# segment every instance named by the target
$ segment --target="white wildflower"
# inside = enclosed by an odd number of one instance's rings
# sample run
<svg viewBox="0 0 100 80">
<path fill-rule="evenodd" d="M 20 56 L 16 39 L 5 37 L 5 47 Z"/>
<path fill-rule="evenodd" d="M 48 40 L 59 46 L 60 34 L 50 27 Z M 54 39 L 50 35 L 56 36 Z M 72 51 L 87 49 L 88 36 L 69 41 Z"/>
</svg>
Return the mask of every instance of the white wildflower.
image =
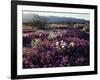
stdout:
<svg viewBox="0 0 100 80">
<path fill-rule="evenodd" d="M 70 47 L 74 47 L 75 45 L 74 41 L 73 43 L 72 41 L 69 45 Z"/>
<path fill-rule="evenodd" d="M 60 45 L 63 49 L 66 45 L 67 47 L 67 43 L 62 40 L 61 41 Z"/>
</svg>

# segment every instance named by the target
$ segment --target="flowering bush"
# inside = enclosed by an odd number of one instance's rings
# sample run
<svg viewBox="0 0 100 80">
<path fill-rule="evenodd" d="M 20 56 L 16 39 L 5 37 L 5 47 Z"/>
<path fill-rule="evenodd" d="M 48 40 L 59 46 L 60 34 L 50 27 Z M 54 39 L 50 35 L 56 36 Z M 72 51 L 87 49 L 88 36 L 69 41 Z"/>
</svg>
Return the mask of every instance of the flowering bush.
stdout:
<svg viewBox="0 0 100 80">
<path fill-rule="evenodd" d="M 35 68 L 52 67 L 61 67 L 72 66 L 76 66 L 89 65 L 89 34 L 79 30 L 79 31 L 73 28 L 71 29 L 67 29 L 66 31 L 64 30 L 65 31 L 62 30 L 54 32 L 52 31 L 48 32 L 44 32 L 46 31 L 40 33 L 40 32 L 36 34 L 35 33 L 31 33 L 24 37 L 23 38 L 23 68 Z M 31 46 L 28 46 L 29 45 Z"/>
<path fill-rule="evenodd" d="M 48 38 L 49 39 L 53 39 L 57 37 L 57 36 L 55 32 L 50 32 Z"/>
</svg>

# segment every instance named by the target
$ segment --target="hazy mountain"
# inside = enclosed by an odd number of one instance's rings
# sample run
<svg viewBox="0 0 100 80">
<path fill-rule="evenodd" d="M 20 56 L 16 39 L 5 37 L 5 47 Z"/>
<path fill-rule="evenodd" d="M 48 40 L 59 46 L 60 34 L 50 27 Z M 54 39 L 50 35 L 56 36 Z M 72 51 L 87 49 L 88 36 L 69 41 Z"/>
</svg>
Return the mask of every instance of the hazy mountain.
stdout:
<svg viewBox="0 0 100 80">
<path fill-rule="evenodd" d="M 47 17 L 46 17 L 49 23 L 50 22 L 84 22 L 88 20 L 78 19 L 70 17 L 59 17 L 53 16 L 49 16 Z"/>
<path fill-rule="evenodd" d="M 70 17 L 65 17 L 53 16 L 40 16 L 46 18 L 48 22 L 87 22 L 89 20 L 79 19 L 78 19 Z M 33 16 L 33 14 L 23 14 L 23 20 L 22 18 L 23 22 L 24 23 L 28 23 L 32 22 Z"/>
</svg>

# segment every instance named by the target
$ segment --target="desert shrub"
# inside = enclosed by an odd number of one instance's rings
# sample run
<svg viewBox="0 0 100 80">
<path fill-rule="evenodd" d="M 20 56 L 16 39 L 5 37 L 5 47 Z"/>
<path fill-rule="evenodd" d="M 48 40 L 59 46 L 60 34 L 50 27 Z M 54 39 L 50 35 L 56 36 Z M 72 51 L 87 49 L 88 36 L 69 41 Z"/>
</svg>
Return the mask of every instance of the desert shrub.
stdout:
<svg viewBox="0 0 100 80">
<path fill-rule="evenodd" d="M 36 28 L 42 29 L 46 26 L 47 22 L 47 19 L 44 17 L 34 14 L 33 17 L 32 26 L 34 27 L 38 27 Z"/>
</svg>

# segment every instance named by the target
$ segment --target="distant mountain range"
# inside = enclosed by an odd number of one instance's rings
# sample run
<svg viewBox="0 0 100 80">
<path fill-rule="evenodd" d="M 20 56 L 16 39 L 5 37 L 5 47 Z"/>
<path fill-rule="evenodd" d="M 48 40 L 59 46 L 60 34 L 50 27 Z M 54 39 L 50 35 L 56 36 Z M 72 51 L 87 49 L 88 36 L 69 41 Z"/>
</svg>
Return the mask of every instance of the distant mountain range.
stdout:
<svg viewBox="0 0 100 80">
<path fill-rule="evenodd" d="M 66 17 L 52 16 L 40 16 L 46 18 L 48 22 L 88 22 L 88 20 L 80 19 L 70 17 Z M 28 23 L 32 22 L 33 18 L 33 14 L 23 14 L 23 20 L 22 18 L 23 22 L 24 23 Z"/>
</svg>

